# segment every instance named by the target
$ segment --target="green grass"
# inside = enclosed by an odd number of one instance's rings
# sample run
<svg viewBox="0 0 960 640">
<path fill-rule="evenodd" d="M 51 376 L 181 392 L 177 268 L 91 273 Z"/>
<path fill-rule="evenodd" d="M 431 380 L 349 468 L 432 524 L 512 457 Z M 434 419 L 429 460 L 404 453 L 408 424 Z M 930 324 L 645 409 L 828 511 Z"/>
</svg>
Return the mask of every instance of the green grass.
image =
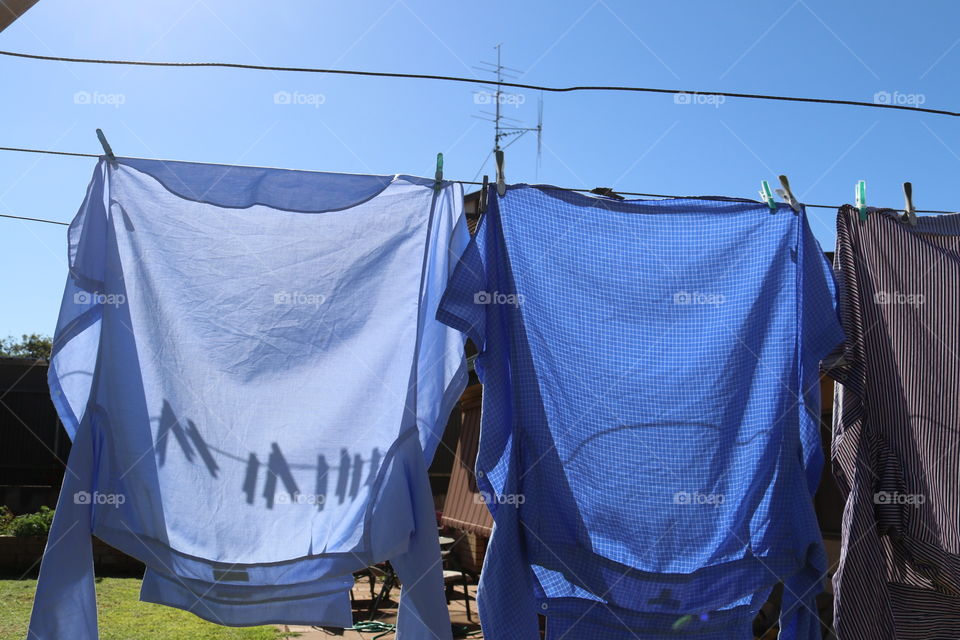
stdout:
<svg viewBox="0 0 960 640">
<path fill-rule="evenodd" d="M 96 587 L 97 592 L 100 640 L 130 640 L 148 638 L 152 640 L 279 640 L 296 634 L 285 634 L 271 626 L 236 628 L 219 626 L 201 619 L 188 612 L 160 605 L 138 601 L 141 580 L 134 578 L 99 578 Z M 0 580 L 0 640 L 23 640 L 26 635 L 37 580 Z"/>
</svg>

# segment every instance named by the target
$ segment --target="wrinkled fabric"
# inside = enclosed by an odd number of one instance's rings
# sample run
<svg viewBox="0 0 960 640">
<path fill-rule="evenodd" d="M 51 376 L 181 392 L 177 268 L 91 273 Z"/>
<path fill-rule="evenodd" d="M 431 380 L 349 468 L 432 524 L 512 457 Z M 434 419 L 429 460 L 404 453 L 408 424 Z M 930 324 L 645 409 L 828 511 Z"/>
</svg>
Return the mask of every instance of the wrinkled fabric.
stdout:
<svg viewBox="0 0 960 640">
<path fill-rule="evenodd" d="M 840 639 L 948 640 L 960 637 L 960 491 L 957 449 L 960 444 L 960 370 L 957 313 L 960 307 L 960 215 L 920 216 L 915 227 L 900 221 L 897 212 L 871 209 L 863 222 L 856 208 L 846 205 L 838 210 L 836 261 L 841 283 L 841 317 L 848 340 L 827 372 L 837 380 L 832 441 L 833 470 L 845 499 L 842 526 L 841 559 L 833 578 L 835 598 L 835 629 Z"/>
<path fill-rule="evenodd" d="M 827 565 L 812 502 L 823 464 L 819 432 L 818 361 L 842 340 L 832 271 L 809 229 L 804 212 L 781 205 L 773 216 L 765 204 L 721 199 L 611 200 L 545 187 L 515 185 L 501 198 L 491 189 L 489 208 L 455 270 L 437 314 L 441 320 L 467 333 L 480 351 L 475 364 L 484 386 L 481 434 L 475 474 L 495 521 L 477 596 L 485 639 L 537 638 L 537 613 L 546 615 L 547 638 L 690 638 L 722 640 L 752 639 L 751 622 L 775 583 L 785 582 L 780 637 L 807 640 L 821 637 L 814 597 L 822 590 Z"/>
<path fill-rule="evenodd" d="M 451 410 L 466 381 L 462 334 L 436 321 L 435 311 L 451 268 L 468 239 L 459 185 L 405 176 L 364 176 L 124 159 L 98 164 L 81 210 L 69 228 L 69 271 L 48 376 L 55 405 L 74 443 L 42 567 L 30 627 L 30 638 L 93 640 L 97 635 L 90 534 L 147 564 L 141 599 L 185 609 L 222 625 L 249 625 L 276 622 L 344 627 L 353 625 L 348 594 L 354 570 L 389 559 L 403 583 L 397 635 L 412 640 L 450 638 L 433 503 L 426 471 Z"/>
</svg>

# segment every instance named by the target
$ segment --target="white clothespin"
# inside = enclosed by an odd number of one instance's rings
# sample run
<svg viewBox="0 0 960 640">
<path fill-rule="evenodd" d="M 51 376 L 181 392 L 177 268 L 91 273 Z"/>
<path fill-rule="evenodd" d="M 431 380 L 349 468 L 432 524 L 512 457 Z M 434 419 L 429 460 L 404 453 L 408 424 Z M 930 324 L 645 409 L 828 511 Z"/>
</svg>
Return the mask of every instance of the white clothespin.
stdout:
<svg viewBox="0 0 960 640">
<path fill-rule="evenodd" d="M 912 198 L 912 182 L 903 182 L 903 191 L 905 199 L 905 211 L 903 219 L 912 226 L 917 226 L 917 218 Z"/>
<path fill-rule="evenodd" d="M 495 152 L 497 176 L 497 180 L 496 184 L 497 188 L 497 192 L 499 196 L 504 197 L 506 190 L 506 186 L 504 174 L 504 152 L 500 149 L 496 149 Z"/>
<path fill-rule="evenodd" d="M 782 188 L 776 190 L 777 194 L 796 212 L 800 211 L 801 206 L 798 200 L 793 195 L 788 179 L 786 175 L 780 175 L 779 180 Z"/>
<path fill-rule="evenodd" d="M 108 161 L 112 163 L 116 163 L 116 158 L 113 151 L 104 134 L 101 129 L 97 128 L 96 130 L 96 134 L 104 150 L 104 154 Z"/>
<path fill-rule="evenodd" d="M 763 180 L 761 183 L 761 189 L 759 193 L 761 200 L 767 204 L 771 211 L 771 213 L 776 213 L 777 209 L 777 205 L 774 200 L 772 192 L 767 181 Z"/>
</svg>

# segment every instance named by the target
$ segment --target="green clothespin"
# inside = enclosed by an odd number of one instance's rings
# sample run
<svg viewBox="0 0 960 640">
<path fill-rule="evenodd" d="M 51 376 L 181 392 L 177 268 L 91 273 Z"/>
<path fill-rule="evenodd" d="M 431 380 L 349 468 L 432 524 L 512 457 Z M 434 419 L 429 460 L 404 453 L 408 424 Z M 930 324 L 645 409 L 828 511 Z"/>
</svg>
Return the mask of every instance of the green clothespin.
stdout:
<svg viewBox="0 0 960 640">
<path fill-rule="evenodd" d="M 771 210 L 771 213 L 776 213 L 777 209 L 777 205 L 773 197 L 773 194 L 767 181 L 763 180 L 761 183 L 761 189 L 759 193 L 762 200 L 768 205 Z"/>
<path fill-rule="evenodd" d="M 860 221 L 866 221 L 868 215 L 867 210 L 865 181 L 861 180 L 857 182 L 855 193 L 855 204 L 859 211 L 859 217 Z"/>
<path fill-rule="evenodd" d="M 435 177 L 435 191 L 440 192 L 443 179 L 443 156 L 442 152 L 437 154 L 437 159 Z"/>
</svg>

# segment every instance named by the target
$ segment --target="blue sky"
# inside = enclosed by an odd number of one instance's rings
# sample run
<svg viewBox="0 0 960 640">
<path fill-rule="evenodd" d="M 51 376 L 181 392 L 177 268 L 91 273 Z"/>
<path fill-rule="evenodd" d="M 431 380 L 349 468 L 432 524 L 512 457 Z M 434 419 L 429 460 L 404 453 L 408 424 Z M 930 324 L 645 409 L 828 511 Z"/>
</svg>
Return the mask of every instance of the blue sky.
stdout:
<svg viewBox="0 0 960 640">
<path fill-rule="evenodd" d="M 641 3 L 621 0 L 460 3 L 417 0 L 238 2 L 234 0 L 170 0 L 161 4 L 120 0 L 43 0 L 0 35 L 0 49 L 61 56 L 178 61 L 220 61 L 487 77 L 472 66 L 495 59 L 494 45 L 503 43 L 504 64 L 524 70 L 523 81 L 548 85 L 619 84 L 699 90 L 753 92 L 873 101 L 876 94 L 937 108 L 959 110 L 960 4 L 949 2 L 902 3 L 802 1 Z M 492 145 L 492 124 L 471 117 L 483 110 L 472 86 L 452 83 L 213 69 L 153 69 L 2 59 L 1 145 L 99 153 L 94 128 L 103 127 L 118 155 L 351 172 L 432 174 L 436 152 L 445 153 L 445 176 L 469 181 L 478 173 Z M 537 170 L 535 137 L 528 135 L 507 150 L 508 182 L 541 182 L 573 187 L 609 186 L 625 191 L 755 198 L 760 181 L 786 172 L 801 201 L 831 204 L 851 201 L 856 180 L 866 179 L 870 205 L 902 207 L 901 182 L 912 180 L 918 208 L 959 209 L 953 188 L 960 165 L 960 119 L 887 110 L 728 99 L 721 104 L 677 104 L 671 94 L 545 94 L 542 165 Z M 65 276 L 65 227 L 0 219 L 1 335 L 53 331 Z M 95 160 L 0 152 L 0 213 L 70 221 L 81 200 Z M 825 250 L 834 246 L 834 210 L 810 209 L 811 226 Z M 536 123 L 537 92 L 520 92 L 504 110 L 527 124 Z M 291 94 L 299 104 L 277 104 L 276 92 Z"/>
</svg>

